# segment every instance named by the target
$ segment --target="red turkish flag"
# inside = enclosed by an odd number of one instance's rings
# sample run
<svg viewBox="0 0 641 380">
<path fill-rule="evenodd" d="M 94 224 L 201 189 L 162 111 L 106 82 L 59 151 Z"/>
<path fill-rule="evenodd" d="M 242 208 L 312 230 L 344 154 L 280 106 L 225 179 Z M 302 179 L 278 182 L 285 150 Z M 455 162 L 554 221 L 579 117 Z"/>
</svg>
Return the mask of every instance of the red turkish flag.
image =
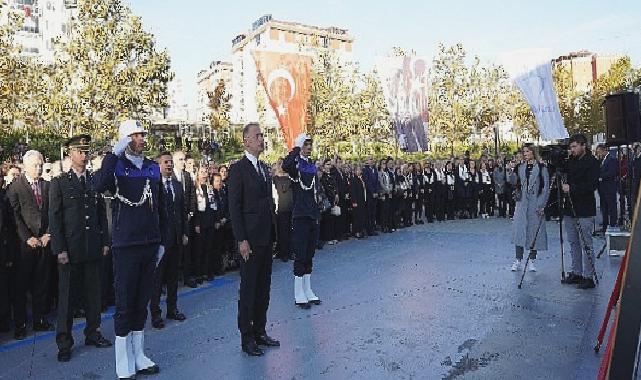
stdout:
<svg viewBox="0 0 641 380">
<path fill-rule="evenodd" d="M 259 79 L 264 87 L 269 99 L 270 104 L 277 117 L 288 148 L 292 149 L 294 141 L 299 134 L 305 131 L 307 109 L 307 105 L 310 95 L 312 57 L 293 53 L 262 51 L 254 50 L 252 54 L 256 63 Z"/>
</svg>

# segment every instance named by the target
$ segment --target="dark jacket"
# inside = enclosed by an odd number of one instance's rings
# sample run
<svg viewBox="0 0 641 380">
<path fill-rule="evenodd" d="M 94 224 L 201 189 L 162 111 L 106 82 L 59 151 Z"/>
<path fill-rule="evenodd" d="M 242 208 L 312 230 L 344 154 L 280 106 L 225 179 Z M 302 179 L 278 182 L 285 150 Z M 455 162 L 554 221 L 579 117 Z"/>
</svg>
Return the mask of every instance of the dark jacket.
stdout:
<svg viewBox="0 0 641 380">
<path fill-rule="evenodd" d="M 108 246 L 108 229 L 104 198 L 91 187 L 91 175 L 86 172 L 86 185 L 83 191 L 80 181 L 73 171 L 69 172 L 52 179 L 49 192 L 49 226 L 51 234 L 51 246 L 53 255 L 57 255 L 64 251 L 68 252 L 69 262 L 76 263 L 98 260 L 102 257 L 102 247 Z"/>
<path fill-rule="evenodd" d="M 166 239 L 164 243 L 166 248 L 178 246 L 182 245 L 182 239 L 183 235 L 187 235 L 188 229 L 188 210 L 186 209 L 185 194 L 180 182 L 176 178 L 172 176 L 171 181 L 174 193 L 173 200 L 170 198 L 165 185 L 165 178 L 163 178 L 162 186 L 164 193 L 164 201 L 165 211 L 167 215 L 167 220 L 165 224 L 166 235 Z"/>
<path fill-rule="evenodd" d="M 600 191 L 611 193 L 616 193 L 617 187 L 618 185 L 617 180 L 619 172 L 619 167 L 618 162 L 616 158 L 612 153 L 608 153 L 608 154 L 600 164 L 599 183 L 598 187 Z"/>
<path fill-rule="evenodd" d="M 137 168 L 125 155 L 117 156 L 109 152 L 104 158 L 101 169 L 94 174 L 93 180 L 96 191 L 103 193 L 108 191 L 115 196 L 112 202 L 112 246 L 115 248 L 154 244 L 165 244 L 165 223 L 167 218 L 164 206 L 164 192 L 162 188 L 160 170 L 158 164 L 151 160 L 145 158 L 141 169 Z M 120 195 L 131 202 L 137 203 L 141 198 L 147 181 L 151 192 L 151 199 L 147 199 L 141 206 L 130 206 L 117 197 L 117 187 Z"/>
<path fill-rule="evenodd" d="M 277 176 L 272 178 L 274 186 L 276 190 L 278 198 L 277 210 L 275 211 L 278 213 L 287 213 L 292 211 L 293 205 L 293 196 L 292 183 L 291 179 L 287 176 Z"/>
<path fill-rule="evenodd" d="M 39 178 L 42 200 L 42 205 L 39 207 L 31 187 L 25 175 L 21 175 L 12 182 L 7 191 L 7 196 L 12 207 L 18 235 L 21 243 L 25 244 L 28 239 L 32 237 L 39 238 L 45 234 L 49 233 L 48 225 L 49 183 Z"/>
<path fill-rule="evenodd" d="M 179 181 L 175 175 L 172 175 L 172 178 L 180 183 L 183 193 L 184 204 L 183 208 L 187 214 L 192 216 L 195 214 L 197 205 L 196 204 L 197 200 L 196 199 L 195 185 L 190 174 L 187 171 L 183 170 L 181 176 L 183 181 Z"/>
<path fill-rule="evenodd" d="M 265 178 L 260 175 L 248 158 L 244 156 L 241 160 L 233 164 L 229 169 L 228 188 L 229 212 L 235 239 L 240 242 L 246 240 L 252 245 L 267 246 L 271 244 L 272 217 L 273 215 L 272 180 L 265 165 L 260 162 Z"/>
<path fill-rule="evenodd" d="M 16 233 L 13 212 L 6 195 L 6 190 L 0 188 L 0 267 L 5 267 L 7 263 L 15 261 L 16 255 L 17 247 L 16 242 Z"/>
<path fill-rule="evenodd" d="M 596 203 L 594 191 L 597 189 L 600 169 L 599 162 L 590 152 L 586 152 L 586 154 L 579 158 L 572 156 L 569 158 L 567 166 L 567 183 L 570 187 L 570 194 L 571 202 L 565 202 L 565 215 L 569 216 L 573 216 L 572 205 L 574 206 L 574 212 L 577 217 L 591 217 L 596 215 Z"/>
<path fill-rule="evenodd" d="M 365 207 L 366 202 L 369 200 L 371 194 L 369 192 L 365 183 L 365 178 L 363 177 L 353 176 L 351 183 L 350 190 L 350 196 L 352 205 L 354 204 L 358 205 L 355 207 Z"/>
<path fill-rule="evenodd" d="M 219 218 L 218 217 L 218 206 L 213 196 L 213 187 L 211 190 L 211 197 L 208 193 L 208 188 L 206 184 L 201 185 L 201 189 L 205 202 L 205 208 L 203 212 L 197 209 L 192 220 L 194 226 L 198 226 L 202 229 L 213 229 L 215 224 Z"/>
<path fill-rule="evenodd" d="M 315 163 L 310 160 L 303 159 L 300 155 L 300 148 L 295 147 L 284 160 L 282 165 L 282 169 L 289 174 L 294 183 L 292 184 L 293 192 L 293 205 L 292 218 L 308 218 L 320 220 L 320 211 L 314 193 L 314 189 L 304 190 L 302 186 L 309 188 L 317 175 Z M 320 184 L 315 183 L 316 187 Z"/>
<path fill-rule="evenodd" d="M 362 170 L 363 172 L 362 176 L 366 186 L 369 193 L 372 194 L 378 193 L 379 190 L 378 173 L 374 166 L 365 165 Z"/>
</svg>

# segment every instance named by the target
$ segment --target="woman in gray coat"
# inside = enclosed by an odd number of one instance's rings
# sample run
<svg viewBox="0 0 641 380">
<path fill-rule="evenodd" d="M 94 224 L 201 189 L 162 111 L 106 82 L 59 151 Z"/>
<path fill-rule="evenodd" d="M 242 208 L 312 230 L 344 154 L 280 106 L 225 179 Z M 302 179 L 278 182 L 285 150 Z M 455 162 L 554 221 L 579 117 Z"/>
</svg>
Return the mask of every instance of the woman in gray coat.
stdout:
<svg viewBox="0 0 641 380">
<path fill-rule="evenodd" d="M 545 223 L 540 221 L 544 219 L 544 211 L 549 195 L 549 176 L 547 168 L 538 161 L 532 146 L 523 146 L 524 162 L 518 165 L 516 170 L 517 178 L 517 193 L 520 193 L 520 199 L 517 198 L 513 227 L 513 242 L 516 247 L 516 260 L 512 266 L 512 271 L 520 270 L 525 248 L 530 249 L 530 271 L 536 271 L 535 262 L 537 250 L 547 250 L 547 236 Z"/>
</svg>

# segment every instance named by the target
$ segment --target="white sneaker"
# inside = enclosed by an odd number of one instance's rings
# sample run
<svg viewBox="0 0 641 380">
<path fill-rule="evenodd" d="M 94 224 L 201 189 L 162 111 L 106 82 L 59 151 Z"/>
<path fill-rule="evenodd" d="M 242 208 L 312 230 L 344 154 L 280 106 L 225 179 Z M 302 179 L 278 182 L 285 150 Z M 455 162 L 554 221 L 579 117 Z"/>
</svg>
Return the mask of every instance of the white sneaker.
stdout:
<svg viewBox="0 0 641 380">
<path fill-rule="evenodd" d="M 521 260 L 517 260 L 512 264 L 511 271 L 517 271 L 521 269 Z"/>
<path fill-rule="evenodd" d="M 536 272 L 537 270 L 535 264 L 536 259 L 529 259 L 530 263 L 528 264 L 528 268 L 530 272 Z"/>
</svg>

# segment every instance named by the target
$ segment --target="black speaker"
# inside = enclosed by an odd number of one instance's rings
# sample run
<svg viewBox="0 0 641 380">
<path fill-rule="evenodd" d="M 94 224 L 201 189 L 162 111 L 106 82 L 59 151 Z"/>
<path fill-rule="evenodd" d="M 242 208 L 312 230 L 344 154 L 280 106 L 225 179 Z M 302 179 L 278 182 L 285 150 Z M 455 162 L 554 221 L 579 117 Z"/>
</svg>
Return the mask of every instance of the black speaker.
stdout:
<svg viewBox="0 0 641 380">
<path fill-rule="evenodd" d="M 605 96 L 605 128 L 606 144 L 610 146 L 627 145 L 641 140 L 641 116 L 639 98 L 639 94 L 634 92 L 622 92 Z"/>
</svg>

